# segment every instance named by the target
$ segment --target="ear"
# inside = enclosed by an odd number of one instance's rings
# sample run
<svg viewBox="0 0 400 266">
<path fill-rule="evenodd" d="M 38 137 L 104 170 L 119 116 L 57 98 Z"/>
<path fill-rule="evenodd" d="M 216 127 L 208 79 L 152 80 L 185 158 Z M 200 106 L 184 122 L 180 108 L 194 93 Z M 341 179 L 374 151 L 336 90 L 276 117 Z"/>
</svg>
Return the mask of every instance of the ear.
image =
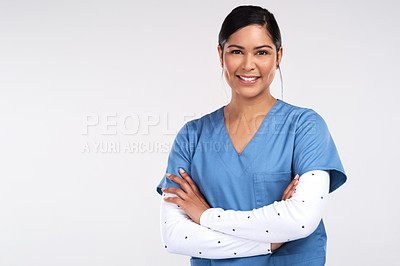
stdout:
<svg viewBox="0 0 400 266">
<path fill-rule="evenodd" d="M 220 60 L 221 66 L 223 65 L 223 53 L 220 45 L 217 45 L 217 48 Z"/>
<path fill-rule="evenodd" d="M 283 54 L 283 48 L 281 45 L 277 54 L 277 65 L 279 66 L 281 62 Z"/>
</svg>

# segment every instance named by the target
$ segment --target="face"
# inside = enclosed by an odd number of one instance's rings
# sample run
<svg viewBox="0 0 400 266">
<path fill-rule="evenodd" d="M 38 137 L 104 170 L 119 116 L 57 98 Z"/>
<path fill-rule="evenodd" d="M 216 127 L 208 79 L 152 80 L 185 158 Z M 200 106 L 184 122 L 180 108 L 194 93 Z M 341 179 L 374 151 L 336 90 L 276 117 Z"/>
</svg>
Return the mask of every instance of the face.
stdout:
<svg viewBox="0 0 400 266">
<path fill-rule="evenodd" d="M 277 67 L 281 60 L 283 47 L 277 51 L 273 42 L 268 35 L 265 27 L 254 24 L 242 28 L 232 34 L 224 46 L 224 52 L 218 45 L 218 50 L 225 77 L 227 82 L 232 89 L 232 97 L 238 96 L 248 98 L 252 98 L 264 93 L 270 94 L 269 88 L 274 78 Z"/>
</svg>

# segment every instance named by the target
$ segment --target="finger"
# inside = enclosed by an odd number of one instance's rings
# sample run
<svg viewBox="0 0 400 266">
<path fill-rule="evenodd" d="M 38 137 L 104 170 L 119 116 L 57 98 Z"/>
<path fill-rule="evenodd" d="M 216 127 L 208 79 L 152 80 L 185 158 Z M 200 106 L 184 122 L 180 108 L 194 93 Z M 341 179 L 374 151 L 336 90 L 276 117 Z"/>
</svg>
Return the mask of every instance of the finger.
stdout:
<svg viewBox="0 0 400 266">
<path fill-rule="evenodd" d="M 287 194 L 289 190 L 290 191 L 291 188 L 294 181 L 292 181 L 287 187 L 284 191 L 282 196 L 282 200 Z"/>
<path fill-rule="evenodd" d="M 187 173 L 187 172 L 183 170 L 185 169 L 180 168 L 180 170 L 179 170 L 181 175 L 190 186 L 192 190 L 197 196 L 201 195 L 201 193 L 198 188 L 196 184 Z"/>
<path fill-rule="evenodd" d="M 293 194 L 295 190 L 298 183 L 298 181 L 299 175 L 296 175 L 295 177 L 284 192 L 282 198 L 284 200 L 289 199 Z"/>
<path fill-rule="evenodd" d="M 184 169 L 180 168 L 179 171 L 182 177 L 193 187 L 197 187 L 193 180 L 191 178 Z"/>
<path fill-rule="evenodd" d="M 178 197 L 164 197 L 163 200 L 167 202 L 173 203 L 178 205 L 178 207 L 181 207 L 183 203 L 183 200 Z"/>
<path fill-rule="evenodd" d="M 282 200 L 287 199 L 288 196 L 290 192 L 291 195 L 291 191 L 292 189 L 294 185 L 295 187 L 295 182 L 297 186 L 297 183 L 296 183 L 298 180 L 298 175 L 295 176 L 295 177 L 288 186 L 283 193 L 282 198 Z"/>
<path fill-rule="evenodd" d="M 186 194 L 182 189 L 175 187 L 167 187 L 169 188 L 165 188 L 161 190 L 165 193 L 171 193 L 175 194 L 182 199 L 185 199 Z"/>
<path fill-rule="evenodd" d="M 182 178 L 172 174 L 166 173 L 166 177 L 172 181 L 180 185 L 185 192 L 187 192 L 190 187 L 190 186 L 185 179 Z"/>
<path fill-rule="evenodd" d="M 285 190 L 284 193 L 285 194 L 286 194 L 290 191 L 297 179 L 298 175 L 296 175 Z"/>
<path fill-rule="evenodd" d="M 295 180 L 294 184 L 293 185 L 286 195 L 285 194 L 285 199 L 289 199 L 293 196 L 296 191 L 296 188 L 298 184 L 298 180 Z"/>
<path fill-rule="evenodd" d="M 296 180 L 296 181 L 293 186 L 292 188 L 287 195 L 287 199 L 290 199 L 296 191 L 296 188 L 299 182 L 299 181 Z"/>
<path fill-rule="evenodd" d="M 207 206 L 210 206 L 206 200 L 203 195 L 198 188 L 196 184 L 192 179 L 187 173 L 184 169 L 180 168 L 180 173 L 182 176 L 188 183 L 190 185 L 193 192 L 201 201 L 201 202 Z"/>
</svg>

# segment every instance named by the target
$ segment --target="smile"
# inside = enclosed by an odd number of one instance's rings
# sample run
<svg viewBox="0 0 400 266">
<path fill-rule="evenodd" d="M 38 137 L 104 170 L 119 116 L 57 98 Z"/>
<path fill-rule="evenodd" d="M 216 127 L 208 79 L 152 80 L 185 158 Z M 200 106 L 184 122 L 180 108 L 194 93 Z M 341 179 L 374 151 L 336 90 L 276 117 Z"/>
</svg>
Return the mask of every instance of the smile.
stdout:
<svg viewBox="0 0 400 266">
<path fill-rule="evenodd" d="M 256 83 L 260 77 L 254 76 L 245 76 L 237 75 L 237 78 L 238 76 L 240 82 L 243 84 L 247 85 L 251 85 Z"/>
<path fill-rule="evenodd" d="M 253 81 L 259 78 L 261 77 L 254 76 L 250 77 L 242 76 L 238 75 L 239 78 L 245 81 Z"/>
</svg>

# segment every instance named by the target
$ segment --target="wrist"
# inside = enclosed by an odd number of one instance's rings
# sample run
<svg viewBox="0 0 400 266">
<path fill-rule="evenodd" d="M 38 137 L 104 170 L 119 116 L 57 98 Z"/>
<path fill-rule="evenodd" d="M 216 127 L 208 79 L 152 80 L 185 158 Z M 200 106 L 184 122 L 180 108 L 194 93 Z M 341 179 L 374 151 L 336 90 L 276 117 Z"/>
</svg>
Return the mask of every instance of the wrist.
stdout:
<svg viewBox="0 0 400 266">
<path fill-rule="evenodd" d="M 199 224 L 203 226 L 204 226 L 206 218 L 208 211 L 209 211 L 213 208 L 209 208 L 205 210 L 205 212 L 204 210 L 200 216 L 199 220 Z"/>
</svg>

